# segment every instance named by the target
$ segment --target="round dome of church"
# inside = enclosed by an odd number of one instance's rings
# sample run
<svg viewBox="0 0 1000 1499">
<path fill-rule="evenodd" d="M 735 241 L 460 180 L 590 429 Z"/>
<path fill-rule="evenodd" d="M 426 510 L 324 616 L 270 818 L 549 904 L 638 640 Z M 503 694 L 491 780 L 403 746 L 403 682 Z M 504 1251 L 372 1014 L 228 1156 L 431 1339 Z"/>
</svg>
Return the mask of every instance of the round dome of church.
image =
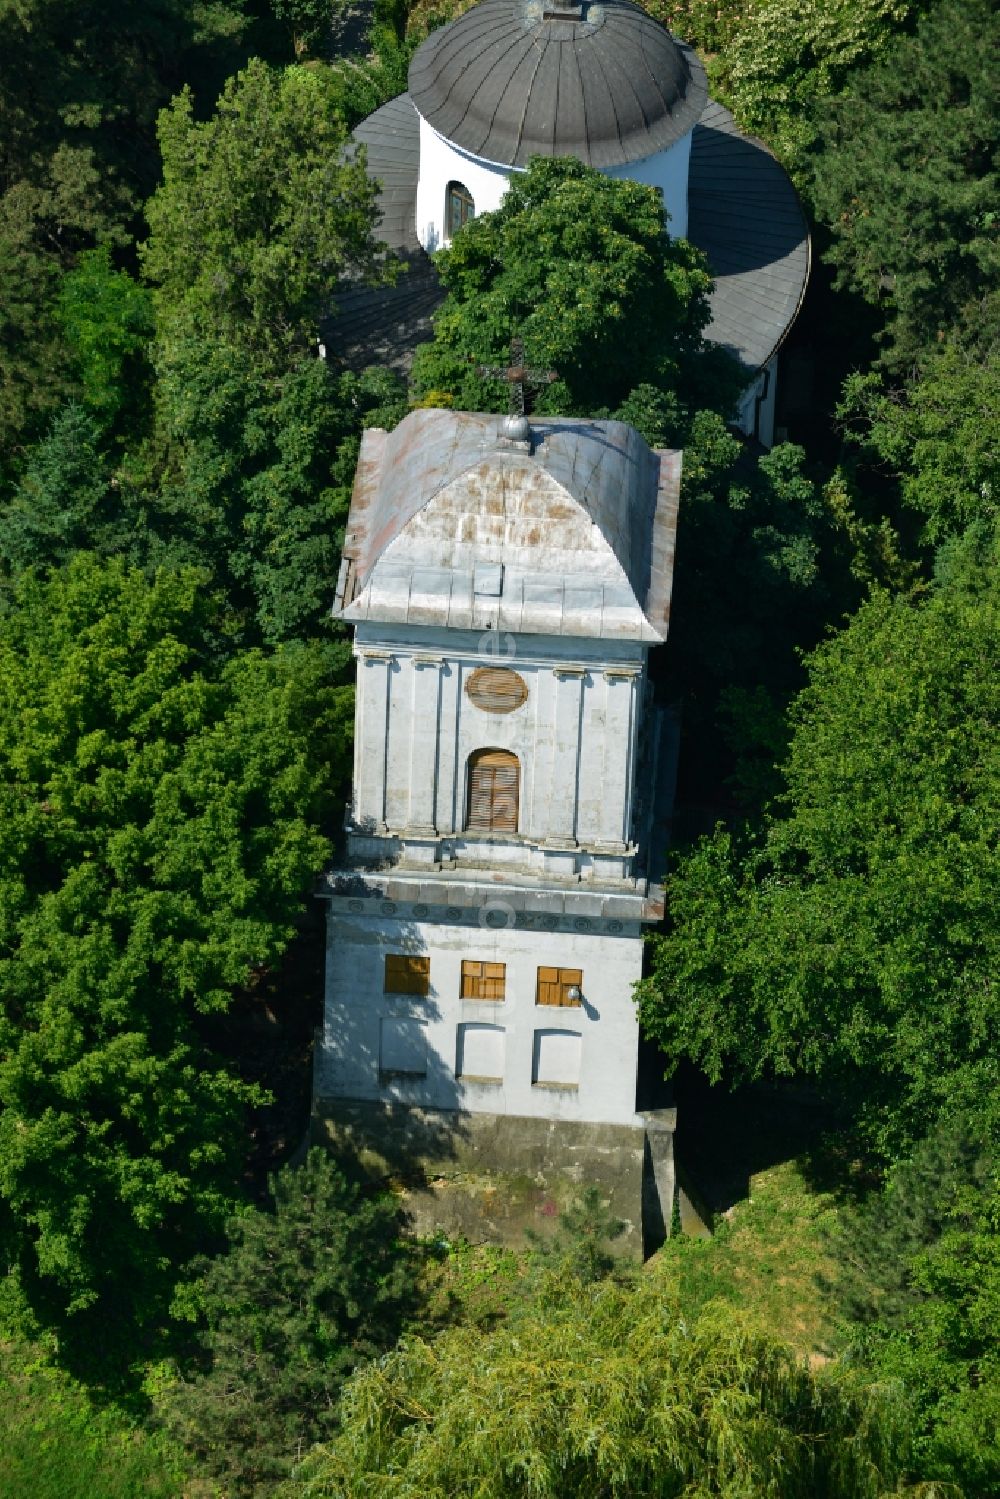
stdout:
<svg viewBox="0 0 1000 1499">
<path fill-rule="evenodd" d="M 591 166 L 608 171 L 665 151 L 692 130 L 707 103 L 705 72 L 692 51 L 678 44 L 664 28 L 630 0 L 483 0 L 458 19 L 431 34 L 415 54 L 409 69 L 409 93 L 418 112 L 439 136 L 479 159 L 509 167 L 525 167 L 532 156 L 574 156 Z"/>
</svg>

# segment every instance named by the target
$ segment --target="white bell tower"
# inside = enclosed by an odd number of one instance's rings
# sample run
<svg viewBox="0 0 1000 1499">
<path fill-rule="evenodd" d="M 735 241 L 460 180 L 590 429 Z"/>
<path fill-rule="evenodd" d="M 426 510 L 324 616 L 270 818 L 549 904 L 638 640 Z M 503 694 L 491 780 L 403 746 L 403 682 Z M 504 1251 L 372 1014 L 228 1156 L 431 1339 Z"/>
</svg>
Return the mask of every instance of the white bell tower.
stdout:
<svg viewBox="0 0 1000 1499">
<path fill-rule="evenodd" d="M 603 1181 L 636 1234 L 646 1121 L 636 1113 L 637 1023 L 631 987 L 642 974 L 642 925 L 662 917 L 662 890 L 649 882 L 646 864 L 661 735 L 646 678 L 646 653 L 667 637 L 681 454 L 654 451 L 626 424 L 560 418 L 518 423 L 491 415 L 420 409 L 393 431 L 364 433 L 334 613 L 354 627 L 358 666 L 354 782 L 342 856 L 328 877 L 329 935 L 325 1016 L 316 1069 L 316 1127 L 383 1159 L 394 1172 L 446 1178 L 449 1168 L 535 1181 L 543 1205 L 557 1177 Z M 508 1213 L 490 1230 L 508 1238 L 524 1224 Z"/>
</svg>

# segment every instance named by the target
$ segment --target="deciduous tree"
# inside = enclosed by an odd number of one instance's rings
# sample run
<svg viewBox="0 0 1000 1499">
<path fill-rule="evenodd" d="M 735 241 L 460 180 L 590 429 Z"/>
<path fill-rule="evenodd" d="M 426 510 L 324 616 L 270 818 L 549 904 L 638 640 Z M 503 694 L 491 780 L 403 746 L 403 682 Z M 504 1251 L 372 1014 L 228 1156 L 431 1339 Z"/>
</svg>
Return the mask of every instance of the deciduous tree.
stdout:
<svg viewBox="0 0 1000 1499">
<path fill-rule="evenodd" d="M 836 270 L 836 286 L 851 289 L 885 311 L 888 332 L 884 358 L 895 371 L 905 370 L 964 320 L 973 330 L 979 324 L 981 299 L 996 286 L 1000 263 L 996 226 L 1000 100 L 1000 19 L 989 0 L 942 0 L 921 16 L 914 35 L 899 37 L 879 62 L 855 75 L 841 94 L 827 101 L 818 118 L 820 149 L 813 165 L 810 192 L 817 214 L 832 232 L 828 257 Z"/>
<path fill-rule="evenodd" d="M 419 1499 L 510 1499 L 527 1494 L 543 1499 L 610 1496 L 767 1493 L 785 1499 L 875 1499 L 891 1489 L 900 1469 L 898 1436 L 885 1398 L 835 1378 L 812 1374 L 781 1346 L 741 1325 L 730 1311 L 688 1322 L 656 1276 L 633 1289 L 609 1283 L 579 1287 L 560 1276 L 542 1299 L 524 1306 L 495 1332 L 456 1328 L 429 1344 L 417 1338 L 353 1378 L 344 1393 L 342 1433 L 307 1461 L 289 1492 L 315 1499 L 325 1496 Z"/>
<path fill-rule="evenodd" d="M 28 574 L 0 624 L 0 1185 L 10 1231 L 6 1252 L 38 1317 L 61 1330 L 63 1350 L 91 1355 L 163 1324 L 182 1262 L 221 1229 L 238 1196 L 240 1129 L 248 1090 L 203 1040 L 199 1017 L 226 1009 L 233 988 L 281 954 L 328 847 L 326 836 L 347 753 L 351 691 L 328 686 L 330 663 L 321 652 L 302 649 L 268 657 L 251 652 L 227 660 L 218 647 L 220 619 L 201 572 L 162 573 L 155 578 L 82 556 L 46 583 Z"/>
<path fill-rule="evenodd" d="M 746 849 L 721 830 L 679 861 L 668 883 L 669 929 L 654 945 L 653 972 L 640 991 L 642 1023 L 675 1062 L 690 1057 L 714 1079 L 813 1074 L 837 1084 L 881 1146 L 890 1151 L 918 1135 L 941 1110 L 978 1109 L 996 1090 L 997 971 L 1000 941 L 994 894 L 1000 874 L 1000 755 L 998 751 L 1000 613 L 995 594 L 996 540 L 980 558 L 969 545 L 951 558 L 949 579 L 920 602 L 878 594 L 809 659 L 809 683 L 794 703 L 784 799 L 767 821 L 761 840 Z"/>
<path fill-rule="evenodd" d="M 284 368 L 290 357 L 316 341 L 317 320 L 339 275 L 350 270 L 376 279 L 375 190 L 361 159 L 341 160 L 346 131 L 337 111 L 337 85 L 330 69 L 292 67 L 279 72 L 254 59 L 245 70 L 229 81 L 210 120 L 196 121 L 190 91 L 184 90 L 161 115 L 159 129 L 164 181 L 146 207 L 151 232 L 142 252 L 146 275 L 155 283 L 161 362 L 171 358 L 174 341 L 195 336 L 248 350 L 269 368 Z"/>
<path fill-rule="evenodd" d="M 331 1435 L 337 1423 L 337 1398 L 348 1374 L 362 1362 L 392 1346 L 411 1295 L 412 1268 L 399 1240 L 400 1210 L 394 1198 L 366 1196 L 346 1179 L 324 1150 L 315 1147 L 300 1167 L 284 1167 L 272 1180 L 273 1211 L 255 1211 L 232 1218 L 227 1228 L 227 1252 L 200 1266 L 200 1279 L 184 1294 L 189 1313 L 198 1319 L 203 1369 L 194 1368 L 163 1393 L 166 1422 L 210 1472 L 221 1476 L 240 1493 L 272 1493 L 275 1478 L 287 1474 L 304 1448 Z"/>
<path fill-rule="evenodd" d="M 430 400 L 444 394 L 461 409 L 505 409 L 509 391 L 501 381 L 481 379 L 476 364 L 507 364 L 512 336 L 522 337 L 531 364 L 554 368 L 560 378 L 537 394 L 538 412 L 591 415 L 621 406 L 640 385 L 661 392 L 686 412 L 704 404 L 728 414 L 743 380 L 736 363 L 704 344 L 711 280 L 703 255 L 687 242 L 668 236 L 660 193 L 646 185 L 608 178 L 572 160 L 536 158 L 511 184 L 499 209 L 474 218 L 437 259 L 448 297 L 435 317 L 434 340 L 418 348 L 412 374 L 418 395 Z"/>
</svg>

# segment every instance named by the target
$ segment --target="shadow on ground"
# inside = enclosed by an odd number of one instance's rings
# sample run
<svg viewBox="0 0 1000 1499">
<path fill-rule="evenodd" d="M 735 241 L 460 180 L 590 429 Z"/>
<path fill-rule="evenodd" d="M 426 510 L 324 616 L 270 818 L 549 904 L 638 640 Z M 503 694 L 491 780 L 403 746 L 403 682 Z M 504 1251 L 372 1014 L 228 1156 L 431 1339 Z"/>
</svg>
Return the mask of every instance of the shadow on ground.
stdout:
<svg viewBox="0 0 1000 1499">
<path fill-rule="evenodd" d="M 790 1160 L 798 1160 L 811 1186 L 844 1197 L 854 1196 L 863 1184 L 851 1140 L 849 1115 L 827 1096 L 805 1083 L 762 1083 L 734 1090 L 712 1085 L 691 1067 L 682 1067 L 672 1081 L 678 1116 L 675 1140 L 678 1173 L 714 1217 L 749 1197 L 751 1178 L 768 1168 Z"/>
</svg>

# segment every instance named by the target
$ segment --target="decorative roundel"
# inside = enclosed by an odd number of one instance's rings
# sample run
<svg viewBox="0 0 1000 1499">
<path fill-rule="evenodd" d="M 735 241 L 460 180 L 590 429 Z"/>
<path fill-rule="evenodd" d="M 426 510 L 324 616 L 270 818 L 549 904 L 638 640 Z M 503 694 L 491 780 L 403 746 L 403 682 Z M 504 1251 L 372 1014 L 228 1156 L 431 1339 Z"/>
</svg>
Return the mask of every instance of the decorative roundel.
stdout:
<svg viewBox="0 0 1000 1499">
<path fill-rule="evenodd" d="M 618 934 L 622 932 L 623 928 L 623 923 L 619 920 L 610 920 L 607 925 L 608 932 L 614 934 Z"/>
<path fill-rule="evenodd" d="M 424 918 L 428 916 L 429 912 L 429 906 L 425 904 L 415 904 L 413 912 L 414 916 L 418 918 Z"/>
<path fill-rule="evenodd" d="M 583 917 L 574 919 L 574 928 L 578 931 L 589 931 L 591 927 L 591 921 L 587 918 L 581 918 Z"/>
<path fill-rule="evenodd" d="M 392 915 L 397 912 L 397 904 L 391 901 L 383 901 L 381 904 L 380 909 L 383 914 Z"/>
<path fill-rule="evenodd" d="M 462 917 L 462 912 L 460 908 L 449 906 L 446 910 L 446 915 L 449 920 L 454 921 L 459 921 Z"/>
<path fill-rule="evenodd" d="M 504 667 L 481 667 L 472 672 L 466 684 L 466 692 L 473 705 L 485 712 L 503 714 L 515 711 L 524 704 L 528 696 L 528 688 L 523 678 L 514 670 Z"/>
<path fill-rule="evenodd" d="M 558 917 L 554 916 L 540 916 L 537 921 L 541 930 L 552 931 L 557 929 L 559 924 Z"/>
<path fill-rule="evenodd" d="M 348 902 L 348 909 L 354 912 L 359 912 L 363 910 L 363 903 L 361 900 L 353 899 Z"/>
</svg>

